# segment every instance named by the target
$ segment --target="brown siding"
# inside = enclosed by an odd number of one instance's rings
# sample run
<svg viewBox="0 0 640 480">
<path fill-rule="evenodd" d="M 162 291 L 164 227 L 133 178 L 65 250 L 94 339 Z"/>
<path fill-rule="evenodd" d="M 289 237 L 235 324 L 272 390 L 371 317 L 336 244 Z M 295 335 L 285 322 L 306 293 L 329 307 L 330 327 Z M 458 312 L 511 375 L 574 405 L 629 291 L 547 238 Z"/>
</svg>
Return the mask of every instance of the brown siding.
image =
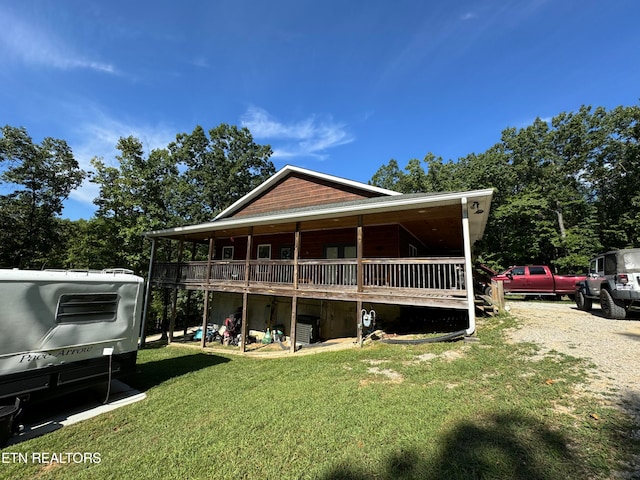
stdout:
<svg viewBox="0 0 640 480">
<path fill-rule="evenodd" d="M 301 237 L 300 259 L 319 259 L 324 258 L 324 247 L 330 245 L 356 245 L 356 228 L 302 232 Z M 368 258 L 397 258 L 400 249 L 399 240 L 399 228 L 396 224 L 388 226 L 378 226 L 364 227 L 363 244 L 363 257 Z M 265 244 L 271 245 L 271 259 L 281 259 L 281 247 L 287 247 L 293 253 L 294 239 L 294 234 L 276 234 L 274 235 L 257 235 L 253 237 L 251 259 L 257 258 L 257 251 L 258 245 Z M 226 238 L 216 240 L 216 260 L 221 260 L 223 246 L 234 246 L 234 260 L 244 260 L 246 256 L 247 237 L 239 237 L 234 239 Z"/>
<path fill-rule="evenodd" d="M 293 173 L 286 178 L 241 209 L 231 216 L 235 217 L 259 214 L 295 208 L 327 204 L 339 202 L 369 198 L 381 195 L 375 193 L 325 181 L 295 173 Z"/>
</svg>

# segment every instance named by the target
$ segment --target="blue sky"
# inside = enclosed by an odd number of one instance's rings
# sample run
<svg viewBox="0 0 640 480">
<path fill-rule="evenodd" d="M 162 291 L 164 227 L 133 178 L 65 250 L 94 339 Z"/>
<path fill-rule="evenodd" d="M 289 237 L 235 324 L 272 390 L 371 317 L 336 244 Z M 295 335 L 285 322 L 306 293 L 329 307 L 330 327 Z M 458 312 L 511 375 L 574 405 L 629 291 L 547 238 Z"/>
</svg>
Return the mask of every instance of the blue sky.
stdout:
<svg viewBox="0 0 640 480">
<path fill-rule="evenodd" d="M 115 146 L 120 136 L 134 135 L 143 141 L 148 150 L 165 147 L 180 132 L 191 132 L 197 124 L 208 130 L 224 122 L 249 128 L 258 143 L 272 145 L 275 168 L 290 164 L 364 182 L 393 157 L 403 168 L 411 157 L 422 159 L 429 151 L 448 160 L 483 152 L 498 141 L 504 128 L 528 126 L 537 116 L 546 119 L 584 105 L 611 107 L 637 104 L 640 97 L 640 3 L 636 0 L 545 0 L 413 1 L 195 0 L 172 1 L 0 0 L 0 124 L 26 128 L 36 143 L 49 136 L 66 140 L 84 169 L 95 156 L 115 164 Z M 88 183 L 71 196 L 63 216 L 73 219 L 92 217 L 97 189 Z"/>
</svg>

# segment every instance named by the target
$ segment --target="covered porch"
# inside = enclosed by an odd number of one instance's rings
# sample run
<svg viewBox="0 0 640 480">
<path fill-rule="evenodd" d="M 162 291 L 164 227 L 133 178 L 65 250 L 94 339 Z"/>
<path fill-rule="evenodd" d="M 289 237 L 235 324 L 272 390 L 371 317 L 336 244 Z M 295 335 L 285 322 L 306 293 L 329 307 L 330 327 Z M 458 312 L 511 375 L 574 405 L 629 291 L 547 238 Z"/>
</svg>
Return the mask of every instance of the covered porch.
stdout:
<svg viewBox="0 0 640 480">
<path fill-rule="evenodd" d="M 178 289 L 204 292 L 203 332 L 211 319 L 209 302 L 217 295 L 233 295 L 242 310 L 242 339 L 247 340 L 252 314 L 249 310 L 269 298 L 286 298 L 288 306 L 277 321 L 285 314 L 291 353 L 296 350 L 296 329 L 300 313 L 299 302 L 340 302 L 343 315 L 361 340 L 363 306 L 372 305 L 432 307 L 466 312 L 468 317 L 467 334 L 475 332 L 475 312 L 471 262 L 473 243 L 482 236 L 493 191 L 485 190 L 452 194 L 420 195 L 400 195 L 263 214 L 234 217 L 203 224 L 147 233 L 153 244 L 149 272 L 150 286 L 174 290 L 174 299 Z M 177 242 L 177 261 L 157 262 L 155 258 L 159 241 Z M 183 261 L 188 244 L 207 246 L 207 260 Z M 175 324 L 175 300 L 172 304 L 171 324 Z M 172 325 L 168 337 L 172 341 Z"/>
</svg>

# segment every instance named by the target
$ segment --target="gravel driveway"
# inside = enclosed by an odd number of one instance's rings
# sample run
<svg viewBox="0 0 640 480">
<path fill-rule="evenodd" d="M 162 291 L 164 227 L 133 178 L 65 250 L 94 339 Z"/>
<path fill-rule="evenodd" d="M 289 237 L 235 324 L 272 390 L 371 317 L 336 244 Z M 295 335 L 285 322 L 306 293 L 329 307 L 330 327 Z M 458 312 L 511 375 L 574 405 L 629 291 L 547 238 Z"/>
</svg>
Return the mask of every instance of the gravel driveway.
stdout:
<svg viewBox="0 0 640 480">
<path fill-rule="evenodd" d="M 608 398 L 617 406 L 632 414 L 640 423 L 640 364 L 638 354 L 640 350 L 640 316 L 636 313 L 628 320 L 610 320 L 603 317 L 599 305 L 595 304 L 592 312 L 579 311 L 574 304 L 555 302 L 507 301 L 507 307 L 512 315 L 521 320 L 521 328 L 510 331 L 511 340 L 517 342 L 533 342 L 541 347 L 541 354 L 554 350 L 566 354 L 591 360 L 596 366 L 597 372 L 590 376 L 590 382 L 586 389 L 598 395 L 607 394 L 602 398 Z"/>
</svg>

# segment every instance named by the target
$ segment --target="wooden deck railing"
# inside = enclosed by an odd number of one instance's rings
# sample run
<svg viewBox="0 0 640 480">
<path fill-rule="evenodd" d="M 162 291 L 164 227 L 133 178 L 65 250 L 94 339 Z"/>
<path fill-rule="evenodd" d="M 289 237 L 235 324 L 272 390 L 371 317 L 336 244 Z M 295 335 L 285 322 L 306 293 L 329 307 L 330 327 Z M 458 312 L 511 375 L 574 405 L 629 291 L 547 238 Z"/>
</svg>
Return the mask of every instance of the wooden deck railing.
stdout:
<svg viewBox="0 0 640 480">
<path fill-rule="evenodd" d="M 464 257 L 447 257 L 415 258 L 406 258 L 362 259 L 362 290 L 416 290 L 460 296 L 466 295 L 464 276 Z M 294 284 L 294 260 L 253 260 L 249 261 L 248 278 L 245 260 L 211 261 L 209 275 L 207 275 L 208 262 L 166 263 L 155 263 L 153 270 L 153 281 L 162 284 L 197 284 L 214 286 L 223 284 L 253 286 L 267 285 L 276 287 L 280 286 L 292 288 Z M 331 290 L 356 290 L 358 286 L 358 262 L 354 259 L 325 259 L 313 260 L 305 259 L 298 261 L 298 289 Z"/>
</svg>

